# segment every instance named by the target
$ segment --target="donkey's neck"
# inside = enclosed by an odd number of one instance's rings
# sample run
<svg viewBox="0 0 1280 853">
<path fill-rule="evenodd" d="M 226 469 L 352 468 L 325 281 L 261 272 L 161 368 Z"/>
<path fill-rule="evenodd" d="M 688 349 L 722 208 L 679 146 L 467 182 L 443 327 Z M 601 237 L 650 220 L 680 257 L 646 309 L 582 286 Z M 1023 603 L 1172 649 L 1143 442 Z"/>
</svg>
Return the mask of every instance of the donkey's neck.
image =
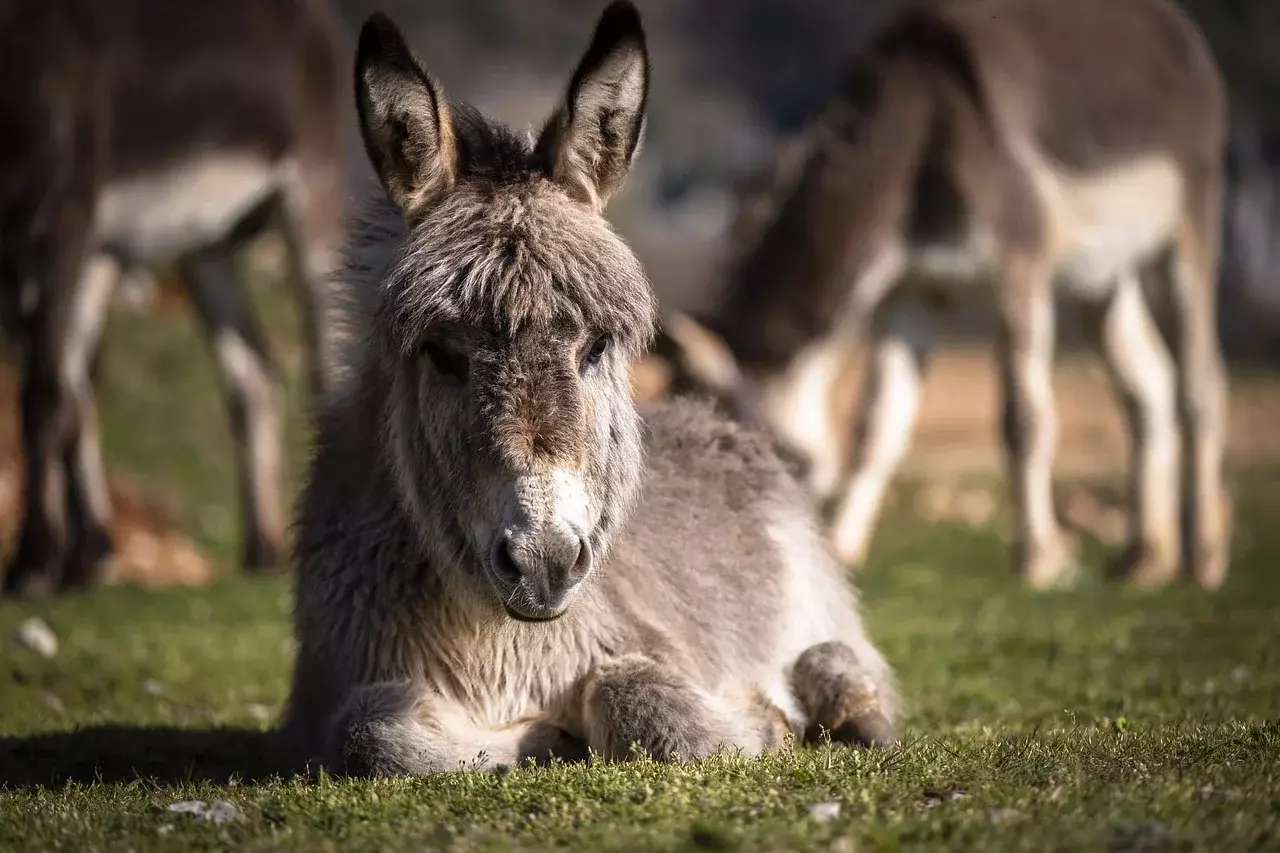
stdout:
<svg viewBox="0 0 1280 853">
<path fill-rule="evenodd" d="M 482 588 L 483 578 L 474 583 L 459 582 L 454 568 L 427 563 L 424 594 L 414 602 L 405 602 L 396 620 L 414 625 L 406 646 L 411 678 L 421 678 L 435 691 L 458 702 L 479 724 L 498 727 L 535 715 L 574 717 L 583 677 L 622 643 L 622 631 L 601 599 L 601 591 L 589 581 L 565 616 L 550 622 L 524 623 L 508 617 L 491 591 Z"/>
</svg>

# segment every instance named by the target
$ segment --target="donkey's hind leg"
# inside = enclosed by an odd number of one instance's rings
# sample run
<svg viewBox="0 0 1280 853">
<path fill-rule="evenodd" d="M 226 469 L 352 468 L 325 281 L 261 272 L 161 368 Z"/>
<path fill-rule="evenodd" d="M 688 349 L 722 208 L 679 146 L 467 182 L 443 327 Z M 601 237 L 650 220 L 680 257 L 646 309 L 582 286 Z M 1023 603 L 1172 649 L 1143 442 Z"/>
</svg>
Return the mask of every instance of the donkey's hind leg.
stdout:
<svg viewBox="0 0 1280 853">
<path fill-rule="evenodd" d="M 804 740 L 812 742 L 825 730 L 835 742 L 881 747 L 897 745 L 898 739 L 894 726 L 885 711 L 884 699 L 874 676 L 861 662 L 851 647 L 839 641 L 830 641 L 812 646 L 797 659 L 792 672 L 792 690 L 808 721 Z"/>
<path fill-rule="evenodd" d="M 72 530 L 71 552 L 62 581 L 63 588 L 92 585 L 102 580 L 109 566 L 113 549 L 109 531 L 113 513 L 103 461 L 94 386 L 101 358 L 102 336 L 111 300 L 121 273 L 118 261 L 100 253 L 88 262 L 82 278 L 73 336 L 65 354 L 68 376 L 73 378 L 72 386 L 77 415 L 64 460 L 68 476 L 68 506 Z"/>
<path fill-rule="evenodd" d="M 244 567 L 251 572 L 268 572 L 281 569 L 285 526 L 281 462 L 283 435 L 282 392 L 267 344 L 235 266 L 232 245 L 229 241 L 202 249 L 185 256 L 180 263 L 182 276 L 210 338 L 227 392 L 241 488 L 244 523 Z"/>
<path fill-rule="evenodd" d="M 412 775 L 516 765 L 528 758 L 541 763 L 552 757 L 573 760 L 586 759 L 585 744 L 555 725 L 540 721 L 523 721 L 496 730 L 476 725 L 465 712 L 451 702 L 407 681 L 374 683 L 356 689 L 336 715 L 330 728 L 324 763 L 331 772 L 360 777 Z"/>
<path fill-rule="evenodd" d="M 1179 455 L 1174 367 L 1172 359 L 1144 297 L 1139 279 L 1131 272 L 1119 277 L 1115 292 L 1097 320 L 1096 334 L 1128 420 L 1131 448 L 1129 487 L 1129 543 L 1113 568 L 1116 575 L 1136 585 L 1150 587 L 1176 580 L 1180 554 L 1178 488 Z"/>
<path fill-rule="evenodd" d="M 1225 581 L 1229 566 L 1232 519 L 1231 501 L 1223 471 L 1228 432 L 1228 382 L 1217 326 L 1216 275 L 1218 256 L 1221 190 L 1216 180 L 1192 193 L 1188 212 L 1178 234 L 1169 272 L 1172 303 L 1170 338 L 1177 368 L 1179 409 L 1183 443 L 1183 474 L 1184 549 L 1188 572 L 1195 583 L 1205 589 L 1216 589 Z"/>
</svg>

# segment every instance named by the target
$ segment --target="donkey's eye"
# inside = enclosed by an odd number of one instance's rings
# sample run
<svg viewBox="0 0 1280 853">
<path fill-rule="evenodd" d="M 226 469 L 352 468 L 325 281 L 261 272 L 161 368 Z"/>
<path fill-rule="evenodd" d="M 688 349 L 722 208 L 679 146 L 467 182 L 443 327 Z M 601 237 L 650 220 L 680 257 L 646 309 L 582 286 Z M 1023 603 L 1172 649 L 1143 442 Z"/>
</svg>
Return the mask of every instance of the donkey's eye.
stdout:
<svg viewBox="0 0 1280 853">
<path fill-rule="evenodd" d="M 428 341 L 423 344 L 421 350 L 431 362 L 436 371 L 446 377 L 460 381 L 466 379 L 468 368 L 467 358 L 434 342 Z"/>
<path fill-rule="evenodd" d="M 589 369 L 598 365 L 610 345 L 611 339 L 607 333 L 599 336 L 583 354 L 581 365 L 581 370 L 584 372 Z"/>
</svg>

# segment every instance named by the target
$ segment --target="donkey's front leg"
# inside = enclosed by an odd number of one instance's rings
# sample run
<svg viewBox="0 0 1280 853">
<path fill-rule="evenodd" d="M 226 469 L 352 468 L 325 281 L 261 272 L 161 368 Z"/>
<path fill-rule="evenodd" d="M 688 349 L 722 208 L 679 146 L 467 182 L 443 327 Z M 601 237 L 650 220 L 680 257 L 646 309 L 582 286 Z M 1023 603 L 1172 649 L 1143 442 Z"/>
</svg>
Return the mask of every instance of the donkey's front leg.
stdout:
<svg viewBox="0 0 1280 853">
<path fill-rule="evenodd" d="M 824 729 L 834 742 L 879 747 L 894 746 L 899 741 L 891 716 L 893 710 L 887 706 L 884 689 L 871 670 L 861 662 L 851 646 L 837 640 L 811 646 L 797 660 L 792 670 L 791 683 L 794 694 L 805 714 L 808 724 L 804 740 L 814 743 Z"/>
<path fill-rule="evenodd" d="M 68 215 L 54 236 L 39 240 L 24 253 L 29 259 L 17 273 L 16 287 L 27 275 L 37 284 L 38 300 L 28 326 L 22 385 L 21 414 L 26 471 L 24 508 L 15 550 L 4 578 L 4 593 L 36 595 L 95 580 L 109 550 L 110 506 L 98 451 L 91 373 L 117 272 L 115 264 L 104 257 L 88 260 L 85 223 L 78 216 Z M 83 201 L 76 201 L 68 209 L 79 210 Z"/>
<path fill-rule="evenodd" d="M 928 306 L 909 292 L 892 296 L 877 312 L 873 325 L 873 341 L 870 366 L 859 405 L 854 441 L 852 474 L 845 494 L 834 514 L 831 537 L 837 557 L 846 565 L 862 565 L 889 484 L 909 446 L 921 403 L 925 363 L 932 345 L 934 316 Z"/>
<path fill-rule="evenodd" d="M 1058 429 L 1051 378 L 1054 343 L 1054 312 L 1051 270 L 1040 258 L 1021 258 L 1010 261 L 998 297 L 1000 319 L 999 354 L 1005 401 L 1003 430 L 1009 458 L 1016 529 L 1015 535 L 1017 568 L 1023 580 L 1034 587 L 1058 586 L 1073 580 L 1077 570 L 1073 555 L 1064 542 L 1056 517 L 1052 493 L 1052 472 Z"/>
<path fill-rule="evenodd" d="M 708 756 L 721 747 L 740 747 L 750 754 L 772 744 L 767 741 L 768 727 L 760 725 L 760 719 L 734 719 L 727 704 L 700 688 L 678 671 L 643 655 L 631 654 L 601 665 L 589 675 L 583 694 L 583 717 L 587 742 L 592 750 L 609 759 L 625 759 L 634 745 L 657 760 L 694 759 Z"/>
<path fill-rule="evenodd" d="M 269 350 L 267 337 L 260 325 L 236 268 L 231 244 L 226 242 L 195 251 L 181 259 L 180 266 L 188 291 L 212 343 L 226 390 L 236 453 L 244 523 L 243 567 L 250 572 L 273 573 L 284 568 L 285 508 L 282 479 L 282 453 L 284 420 L 281 380 Z"/>
<path fill-rule="evenodd" d="M 558 727 L 542 721 L 523 721 L 499 728 L 480 726 L 460 705 L 410 682 L 383 682 L 356 688 L 333 720 L 324 757 L 325 768 L 341 774 L 362 777 L 415 775 L 516 765 L 528 757 L 541 762 L 553 756 L 569 760 L 586 758 L 585 745 Z"/>
</svg>

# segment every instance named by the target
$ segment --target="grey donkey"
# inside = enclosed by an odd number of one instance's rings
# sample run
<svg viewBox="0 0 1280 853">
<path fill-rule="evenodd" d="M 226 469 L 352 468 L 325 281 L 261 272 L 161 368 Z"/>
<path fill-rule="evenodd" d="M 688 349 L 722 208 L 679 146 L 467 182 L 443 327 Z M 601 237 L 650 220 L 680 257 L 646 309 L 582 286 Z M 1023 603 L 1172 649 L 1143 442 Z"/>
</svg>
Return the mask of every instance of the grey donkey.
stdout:
<svg viewBox="0 0 1280 853">
<path fill-rule="evenodd" d="M 344 68 L 349 50 L 341 19 L 327 0 L 6 0 L 0 8 L 0 150 L 0 334 L 13 334 L 21 355 L 21 419 L 24 472 L 22 518 L 0 595 L 37 596 L 94 585 L 111 574 L 113 511 L 99 431 L 97 391 L 103 336 L 117 284 L 126 273 L 170 266 L 178 273 L 216 359 L 227 400 L 241 498 L 244 570 L 277 572 L 284 556 L 286 518 L 283 485 L 284 391 L 280 371 L 237 262 L 244 249 L 269 231 L 283 239 L 287 276 L 300 302 L 314 394 L 325 393 L 329 380 L 328 278 L 341 227 L 347 124 Z M 138 430 L 167 430 L 168 424 L 139 423 Z"/>
<path fill-rule="evenodd" d="M 642 419 L 629 393 L 628 369 L 652 338 L 657 304 L 639 262 L 601 214 L 623 182 L 642 136 L 649 75 L 645 37 L 635 7 L 622 1 L 606 8 L 562 103 L 536 138 L 520 136 L 445 96 L 386 17 L 375 14 L 361 29 L 355 67 L 358 110 L 365 145 L 383 187 L 353 228 L 344 283 L 360 333 L 347 336 L 350 377 L 318 415 L 316 448 L 297 518 L 296 671 L 282 733 L 298 761 L 348 775 L 420 774 L 552 758 L 626 758 L 637 748 L 660 760 L 703 757 L 723 747 L 754 755 L 793 734 L 870 745 L 893 743 L 897 700 L 891 670 L 864 632 L 855 593 L 815 529 L 805 491 L 761 436 L 692 401 L 659 408 Z"/>
<path fill-rule="evenodd" d="M 994 309 L 1007 464 L 1015 514 L 1015 565 L 1027 584 L 1047 588 L 1076 580 L 1079 563 L 1059 524 L 1051 487 L 1059 426 L 1051 379 L 1058 297 L 1083 306 L 1087 330 L 1104 358 L 1126 415 L 1132 450 L 1128 474 L 1129 543 L 1113 564 L 1115 574 L 1138 586 L 1163 586 L 1184 573 L 1206 589 L 1226 580 L 1231 547 L 1232 502 L 1224 473 L 1228 383 L 1217 328 L 1216 288 L 1228 104 L 1222 75 L 1200 29 L 1173 0 L 966 0 L 911 3 L 850 63 L 836 94 L 807 131 L 784 148 L 760 189 L 743 199 L 717 302 L 704 316 L 670 316 L 655 350 L 675 365 L 676 383 L 718 398 L 739 417 L 764 423 L 808 465 L 815 495 L 832 506 L 830 530 L 837 555 L 852 565 L 863 563 L 891 480 L 909 447 L 935 339 L 952 312 L 974 304 Z M 831 405 L 855 380 L 851 358 L 863 343 L 869 356 L 856 414 Z"/>
</svg>

